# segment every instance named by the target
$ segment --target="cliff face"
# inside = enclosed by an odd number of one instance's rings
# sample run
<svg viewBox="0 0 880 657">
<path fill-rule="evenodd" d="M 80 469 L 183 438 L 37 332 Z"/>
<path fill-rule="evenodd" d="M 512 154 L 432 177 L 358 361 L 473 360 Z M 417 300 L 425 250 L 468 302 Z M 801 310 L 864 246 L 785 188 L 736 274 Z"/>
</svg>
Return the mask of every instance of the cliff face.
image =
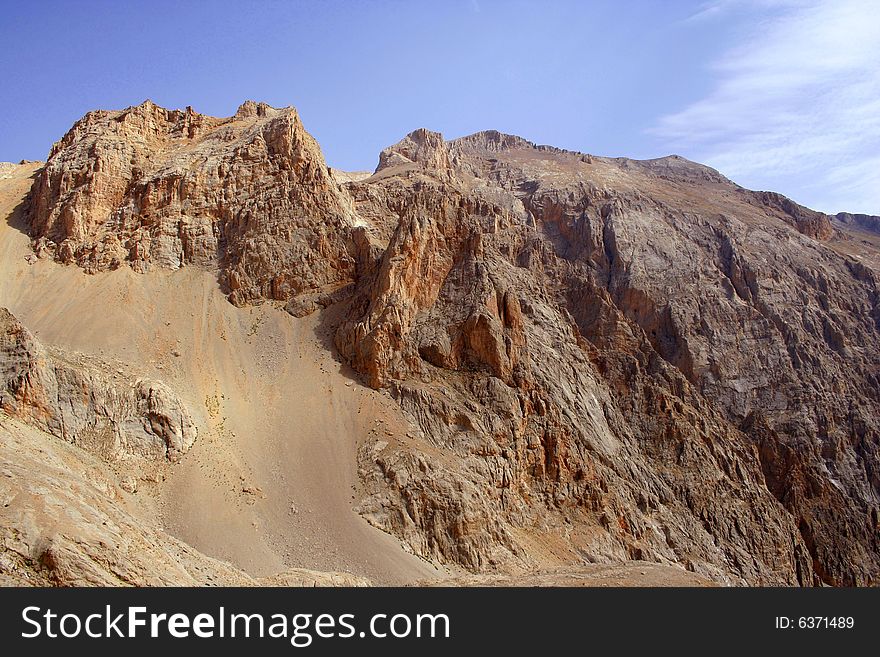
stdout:
<svg viewBox="0 0 880 657">
<path fill-rule="evenodd" d="M 441 523 L 458 541 L 439 540 L 422 548 L 481 566 L 486 544 L 500 544 L 516 555 L 518 545 L 504 528 L 545 523 L 577 545 L 577 527 L 601 526 L 579 549 L 596 557 L 669 559 L 754 582 L 866 584 L 877 578 L 878 413 L 878 300 L 875 274 L 822 244 L 835 235 L 828 219 L 777 195 L 744 191 L 712 171 L 677 158 L 640 163 L 591 157 L 540 147 L 492 132 L 446 143 L 417 134 L 404 139 L 398 160 L 385 151 L 375 178 L 350 187 L 364 216 L 399 215 L 385 252 L 361 280 L 348 323 L 340 329 L 336 344 L 373 385 L 389 385 L 430 442 L 454 454 L 473 487 L 467 496 L 478 518 L 472 530 L 460 530 L 445 512 L 443 483 L 451 478 L 429 461 L 424 473 L 399 456 L 381 461 L 375 480 L 391 480 L 395 492 L 380 491 L 368 507 L 383 525 L 405 533 L 407 523 Z M 436 176 L 432 163 L 446 161 L 454 168 Z M 412 141 L 426 144 L 413 158 Z"/>
<path fill-rule="evenodd" d="M 246 104 L 229 120 L 144 105 L 124 111 L 89 113 L 55 148 L 30 193 L 29 222 L 37 251 L 94 271 L 129 264 L 136 269 L 190 265 L 215 268 L 233 303 L 282 299 L 296 316 L 334 305 L 336 348 L 370 386 L 391 393 L 412 423 L 406 440 L 366 440 L 359 451 L 360 475 L 368 491 L 359 508 L 367 520 L 403 538 L 418 555 L 478 571 L 634 559 L 673 563 L 725 583 L 874 585 L 880 576 L 880 297 L 875 269 L 854 255 L 832 221 L 779 195 L 741 189 L 713 170 L 675 156 L 644 162 L 596 157 L 543 146 L 491 131 L 452 141 L 422 129 L 384 151 L 373 177 L 337 184 L 293 111 Z"/>
<path fill-rule="evenodd" d="M 208 118 L 193 111 L 169 111 L 149 102 L 116 112 L 98 111 L 87 114 L 53 147 L 47 163 L 34 184 L 30 222 L 36 250 L 66 263 L 75 263 L 89 271 L 113 269 L 127 262 L 138 271 L 194 265 L 218 267 L 222 284 L 235 304 L 261 299 L 285 299 L 302 291 L 332 287 L 345 280 L 352 263 L 346 258 L 345 237 L 350 219 L 345 200 L 332 180 L 317 144 L 305 131 L 294 108 L 276 109 L 248 101 L 229 119 Z M 320 262 L 312 262 L 312 254 L 320 255 Z"/>
<path fill-rule="evenodd" d="M 842 212 L 834 216 L 833 219 L 845 225 L 853 225 L 875 234 L 880 234 L 880 216 L 861 214 L 844 213 Z"/>
</svg>

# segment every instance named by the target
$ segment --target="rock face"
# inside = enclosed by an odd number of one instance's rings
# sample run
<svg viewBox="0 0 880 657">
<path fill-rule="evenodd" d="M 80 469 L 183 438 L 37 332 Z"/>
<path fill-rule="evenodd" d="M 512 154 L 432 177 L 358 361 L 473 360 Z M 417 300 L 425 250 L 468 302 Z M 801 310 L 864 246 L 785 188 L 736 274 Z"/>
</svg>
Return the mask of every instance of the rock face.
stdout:
<svg viewBox="0 0 880 657">
<path fill-rule="evenodd" d="M 169 388 L 161 382 L 126 377 L 122 369 L 112 373 L 103 365 L 70 355 L 51 354 L 4 308 L 0 308 L 0 410 L 23 419 L 47 433 L 84 448 L 110 461 L 136 457 L 176 461 L 194 444 L 198 431 L 185 406 Z"/>
<path fill-rule="evenodd" d="M 877 543 L 880 338 L 876 276 L 822 244 L 834 235 L 829 219 L 775 194 L 744 191 L 710 169 L 676 157 L 646 162 L 597 158 L 530 144 L 492 131 L 447 143 L 419 130 L 383 153 L 375 178 L 348 185 L 361 215 L 372 219 L 376 258 L 364 266 L 336 345 L 372 386 L 389 386 L 429 448 L 367 448 L 362 455 L 363 474 L 376 492 L 362 507 L 374 523 L 403 536 L 424 556 L 462 563 L 475 570 L 532 559 L 520 529 L 539 527 L 592 561 L 642 559 L 675 562 L 721 581 L 771 584 L 876 584 L 880 557 Z"/>
<path fill-rule="evenodd" d="M 286 299 L 302 292 L 337 285 L 351 267 L 345 246 L 349 212 L 314 140 L 305 131 L 294 108 L 279 110 L 248 101 L 230 119 L 209 118 L 191 110 L 169 111 L 149 102 L 117 112 L 99 111 L 88 113 L 54 146 L 32 192 L 29 219 L 37 253 L 53 256 L 61 262 L 78 264 L 88 271 L 112 269 L 127 263 L 140 272 L 153 267 L 175 268 L 186 265 L 218 267 L 221 281 L 235 304 L 261 299 Z"/>
<path fill-rule="evenodd" d="M 725 583 L 867 585 L 880 581 L 880 295 L 875 268 L 851 255 L 830 219 L 776 194 L 743 190 L 713 170 L 676 156 L 641 162 L 568 152 L 490 130 L 453 141 L 420 129 L 383 152 L 371 178 L 332 176 L 293 111 L 246 103 L 230 120 L 165 110 L 148 103 L 125 111 L 89 113 L 55 146 L 30 195 L 28 215 L 36 250 L 95 272 L 128 263 L 137 270 L 188 265 L 215 267 L 233 303 L 283 299 L 296 317 L 334 306 L 336 348 L 369 385 L 393 395 L 412 423 L 407 441 L 365 441 L 359 453 L 360 475 L 368 491 L 359 508 L 369 521 L 403 538 L 418 555 L 482 572 L 571 563 L 641 560 L 675 565 Z"/>
<path fill-rule="evenodd" d="M 861 214 L 843 213 L 839 213 L 832 218 L 843 224 L 857 226 L 865 230 L 876 234 L 880 234 L 880 216 Z"/>
<path fill-rule="evenodd" d="M 268 577 L 255 578 L 225 562 L 209 557 L 167 533 L 133 493 L 162 479 L 161 464 L 176 461 L 195 443 L 197 429 L 183 403 L 163 383 L 134 378 L 121 369 L 109 370 L 105 364 L 81 356 L 48 350 L 5 309 L 0 308 L 0 543 L 0 585 L 27 586 L 364 586 L 372 584 L 368 579 L 341 572 L 322 572 L 299 568 L 288 569 Z"/>
</svg>

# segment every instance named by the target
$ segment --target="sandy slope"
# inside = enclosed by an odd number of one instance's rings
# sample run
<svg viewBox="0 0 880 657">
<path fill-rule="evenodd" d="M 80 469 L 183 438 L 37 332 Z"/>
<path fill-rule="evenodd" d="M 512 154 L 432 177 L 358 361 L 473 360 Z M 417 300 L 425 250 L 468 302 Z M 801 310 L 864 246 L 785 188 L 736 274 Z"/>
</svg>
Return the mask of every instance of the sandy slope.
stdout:
<svg viewBox="0 0 880 657">
<path fill-rule="evenodd" d="M 370 580 L 348 574 L 320 572 L 306 569 L 289 569 L 265 578 L 254 578 L 226 562 L 213 559 L 161 530 L 140 505 L 144 496 L 132 494 L 122 489 L 115 469 L 93 454 L 0 411 L 0 547 L 0 586 L 367 586 Z"/>
<path fill-rule="evenodd" d="M 165 380 L 187 401 L 204 430 L 194 448 L 179 464 L 167 468 L 165 481 L 142 488 L 143 506 L 160 519 L 168 531 L 208 555 L 227 560 L 255 576 L 266 576 L 288 567 L 346 571 L 366 576 L 378 583 L 404 583 L 444 576 L 440 570 L 403 550 L 399 541 L 369 525 L 350 508 L 358 494 L 354 457 L 358 443 L 377 425 L 394 432 L 404 425 L 392 400 L 359 384 L 331 357 L 318 315 L 298 320 L 271 306 L 238 310 L 226 301 L 211 273 L 190 268 L 175 272 L 156 271 L 142 276 L 126 268 L 96 276 L 42 260 L 30 264 L 28 239 L 14 210 L 26 192 L 36 164 L 17 168 L 0 186 L 0 306 L 6 306 L 46 344 L 131 363 L 145 375 Z"/>
<path fill-rule="evenodd" d="M 558 570 L 549 570 L 516 576 L 486 576 L 474 575 L 442 580 L 436 585 L 449 586 L 551 587 L 630 587 L 634 586 L 653 587 L 715 587 L 719 584 L 676 566 L 640 561 L 631 561 L 622 563 L 606 564 L 586 564 Z"/>
</svg>

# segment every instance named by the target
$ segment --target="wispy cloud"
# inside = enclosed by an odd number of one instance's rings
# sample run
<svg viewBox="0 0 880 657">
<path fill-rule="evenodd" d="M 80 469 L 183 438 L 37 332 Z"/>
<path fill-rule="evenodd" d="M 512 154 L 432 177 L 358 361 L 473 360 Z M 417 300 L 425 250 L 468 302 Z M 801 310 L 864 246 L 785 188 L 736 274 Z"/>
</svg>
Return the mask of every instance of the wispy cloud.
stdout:
<svg viewBox="0 0 880 657">
<path fill-rule="evenodd" d="M 687 22 L 693 23 L 721 18 L 731 13 L 745 9 L 754 10 L 768 10 L 791 7 L 796 7 L 804 4 L 803 0 L 709 0 L 700 4 L 694 13 L 687 18 Z"/>
<path fill-rule="evenodd" d="M 731 12 L 747 12 L 753 22 L 740 41 L 709 68 L 716 82 L 714 89 L 705 97 L 674 114 L 661 118 L 653 130 L 670 150 L 685 151 L 748 186 L 779 190 L 806 204 L 824 211 L 850 210 L 880 214 L 880 25 L 880 4 L 875 0 L 717 0 L 705 4 L 687 21 L 700 30 L 699 23 L 716 20 Z"/>
</svg>

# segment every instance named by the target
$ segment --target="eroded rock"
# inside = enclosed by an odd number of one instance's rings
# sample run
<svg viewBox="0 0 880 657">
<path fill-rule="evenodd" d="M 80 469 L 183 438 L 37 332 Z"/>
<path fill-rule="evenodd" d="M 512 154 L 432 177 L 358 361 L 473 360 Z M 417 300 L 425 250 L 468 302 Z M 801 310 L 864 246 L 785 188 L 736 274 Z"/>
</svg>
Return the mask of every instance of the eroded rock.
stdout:
<svg viewBox="0 0 880 657">
<path fill-rule="evenodd" d="M 870 240 L 854 252 L 836 223 L 777 194 L 743 190 L 712 169 L 675 156 L 640 162 L 574 153 L 490 131 L 447 142 L 439 134 L 420 129 L 383 152 L 373 177 L 332 175 L 294 112 L 246 102 L 232 119 L 218 119 L 145 105 L 123 111 L 89 113 L 57 144 L 32 190 L 28 215 L 37 251 L 91 270 L 191 266 L 214 267 L 234 304 L 280 299 L 295 317 L 333 306 L 343 315 L 334 333 L 337 349 L 370 386 L 393 394 L 412 426 L 408 440 L 365 443 L 358 457 L 366 494 L 358 507 L 372 523 L 401 537 L 417 555 L 483 572 L 570 563 L 639 560 L 672 564 L 724 583 L 865 585 L 880 580 L 878 521 L 880 502 L 880 298 Z M 34 417 L 53 418 L 48 370 L 29 366 L 34 383 L 20 388 Z M 152 435 L 168 437 L 160 420 Z"/>
<path fill-rule="evenodd" d="M 162 382 L 138 378 L 123 378 L 104 364 L 81 356 L 51 352 L 42 346 L 31 333 L 4 308 L 0 308 L 0 409 L 70 443 L 78 445 L 110 461 L 134 457 L 177 461 L 196 441 L 198 430 L 189 412 L 179 398 Z"/>
</svg>

